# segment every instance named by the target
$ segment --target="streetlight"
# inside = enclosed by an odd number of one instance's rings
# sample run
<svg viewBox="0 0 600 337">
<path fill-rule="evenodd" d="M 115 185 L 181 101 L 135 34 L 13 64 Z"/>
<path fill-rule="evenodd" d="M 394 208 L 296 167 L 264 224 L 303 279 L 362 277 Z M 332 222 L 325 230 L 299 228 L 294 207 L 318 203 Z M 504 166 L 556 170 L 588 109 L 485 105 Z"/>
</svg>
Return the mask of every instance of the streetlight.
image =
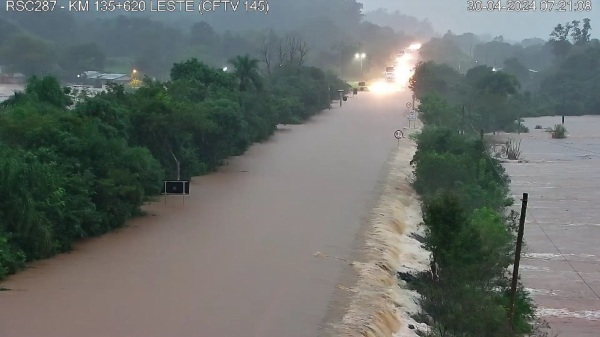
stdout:
<svg viewBox="0 0 600 337">
<path fill-rule="evenodd" d="M 140 86 L 140 82 L 141 82 L 137 77 L 137 70 L 133 68 L 132 73 L 130 84 L 132 88 L 137 88 Z"/>
<path fill-rule="evenodd" d="M 360 60 L 361 72 L 361 76 L 363 73 L 363 61 L 366 57 L 366 54 L 364 53 L 356 53 L 355 56 L 355 58 Z"/>
<path fill-rule="evenodd" d="M 227 72 L 228 68 L 228 66 L 227 68 L 226 66 L 221 69 L 225 72 Z"/>
</svg>

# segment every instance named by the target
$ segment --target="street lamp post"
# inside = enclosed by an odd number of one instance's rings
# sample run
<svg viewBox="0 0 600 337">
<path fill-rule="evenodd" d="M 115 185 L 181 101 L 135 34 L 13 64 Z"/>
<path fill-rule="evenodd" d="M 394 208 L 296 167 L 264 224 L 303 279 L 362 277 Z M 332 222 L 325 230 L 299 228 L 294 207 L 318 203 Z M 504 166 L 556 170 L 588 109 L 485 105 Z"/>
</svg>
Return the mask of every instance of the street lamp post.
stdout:
<svg viewBox="0 0 600 337">
<path fill-rule="evenodd" d="M 366 57 L 366 54 L 364 53 L 356 53 L 355 56 L 355 58 L 360 60 L 361 73 L 361 77 L 363 74 L 363 61 Z"/>
</svg>

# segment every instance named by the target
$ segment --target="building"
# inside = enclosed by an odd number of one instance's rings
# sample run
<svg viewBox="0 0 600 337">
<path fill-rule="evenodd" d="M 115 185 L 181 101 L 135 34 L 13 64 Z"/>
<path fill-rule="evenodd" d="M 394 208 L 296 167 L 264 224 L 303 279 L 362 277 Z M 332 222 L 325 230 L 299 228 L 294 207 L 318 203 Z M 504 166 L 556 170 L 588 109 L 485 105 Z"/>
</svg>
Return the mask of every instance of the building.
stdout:
<svg viewBox="0 0 600 337">
<path fill-rule="evenodd" d="M 26 84 L 26 79 L 27 79 L 25 75 L 21 73 L 5 73 L 4 71 L 4 67 L 0 66 L 0 84 L 22 85 Z"/>
<path fill-rule="evenodd" d="M 114 83 L 123 85 L 127 84 L 131 81 L 131 77 L 126 74 L 111 74 L 103 73 L 96 71 L 86 71 L 77 77 L 81 78 L 81 79 L 86 82 L 98 84 L 103 85 L 110 83 Z"/>
</svg>

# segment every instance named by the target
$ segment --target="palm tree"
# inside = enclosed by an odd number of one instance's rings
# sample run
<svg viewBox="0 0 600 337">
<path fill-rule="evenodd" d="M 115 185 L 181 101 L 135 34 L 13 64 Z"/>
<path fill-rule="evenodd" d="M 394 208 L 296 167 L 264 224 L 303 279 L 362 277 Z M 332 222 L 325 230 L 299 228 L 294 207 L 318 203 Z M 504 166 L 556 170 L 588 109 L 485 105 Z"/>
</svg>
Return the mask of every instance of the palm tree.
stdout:
<svg viewBox="0 0 600 337">
<path fill-rule="evenodd" d="M 248 54 L 242 56 L 238 56 L 233 59 L 229 61 L 234 67 L 234 72 L 235 76 L 239 79 L 239 91 L 247 91 L 253 88 L 260 90 L 262 89 L 262 83 L 260 75 L 258 71 L 259 64 L 258 60 L 253 58 Z"/>
</svg>

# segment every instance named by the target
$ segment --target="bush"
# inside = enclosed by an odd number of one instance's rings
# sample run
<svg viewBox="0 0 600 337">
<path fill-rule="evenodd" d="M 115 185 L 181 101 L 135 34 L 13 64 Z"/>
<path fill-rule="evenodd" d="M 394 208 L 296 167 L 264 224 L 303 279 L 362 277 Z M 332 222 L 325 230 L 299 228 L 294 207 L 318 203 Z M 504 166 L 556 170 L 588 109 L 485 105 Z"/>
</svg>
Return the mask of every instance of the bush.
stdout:
<svg viewBox="0 0 600 337">
<path fill-rule="evenodd" d="M 417 274 L 417 280 L 411 284 L 421 295 L 420 306 L 433 319 L 431 336 L 491 337 L 524 336 L 533 332 L 535 319 L 532 301 L 521 286 L 518 291 L 514 331 L 508 327 L 508 297 L 511 279 L 507 270 L 514 257 L 513 249 L 516 239 L 513 213 L 507 214 L 506 207 L 512 204 L 509 194 L 509 179 L 500 163 L 489 155 L 479 136 L 459 134 L 449 128 L 426 125 L 416 138 L 418 146 L 413 162 L 415 166 L 414 188 L 421 195 L 426 248 L 431 252 L 431 270 Z M 519 149 L 515 144 L 511 149 Z"/>
<path fill-rule="evenodd" d="M 563 124 L 556 124 L 552 130 L 551 132 L 552 138 L 557 139 L 562 139 L 566 138 L 567 134 L 567 131 Z"/>
<path fill-rule="evenodd" d="M 235 75 L 212 68 L 195 59 L 174 65 L 170 82 L 164 83 L 146 79 L 138 90 L 126 91 L 123 86 L 112 85 L 107 92 L 73 103 L 54 78 L 31 78 L 24 93 L 19 93 L 0 105 L 0 191 L 5 197 L 0 200 L 0 279 L 24 266 L 24 262 L 49 257 L 60 252 L 68 251 L 76 240 L 101 234 L 122 226 L 126 220 L 141 213 L 140 206 L 161 191 L 161 180 L 175 178 L 185 179 L 212 171 L 228 157 L 243 154 L 252 143 L 267 139 L 280 123 L 295 123 L 305 120 L 329 106 L 328 84 L 341 85 L 339 79 L 316 68 L 301 67 L 285 68 L 270 77 L 257 77 L 255 63 L 245 55 L 235 59 Z M 179 161 L 181 172 L 177 171 Z"/>
</svg>

